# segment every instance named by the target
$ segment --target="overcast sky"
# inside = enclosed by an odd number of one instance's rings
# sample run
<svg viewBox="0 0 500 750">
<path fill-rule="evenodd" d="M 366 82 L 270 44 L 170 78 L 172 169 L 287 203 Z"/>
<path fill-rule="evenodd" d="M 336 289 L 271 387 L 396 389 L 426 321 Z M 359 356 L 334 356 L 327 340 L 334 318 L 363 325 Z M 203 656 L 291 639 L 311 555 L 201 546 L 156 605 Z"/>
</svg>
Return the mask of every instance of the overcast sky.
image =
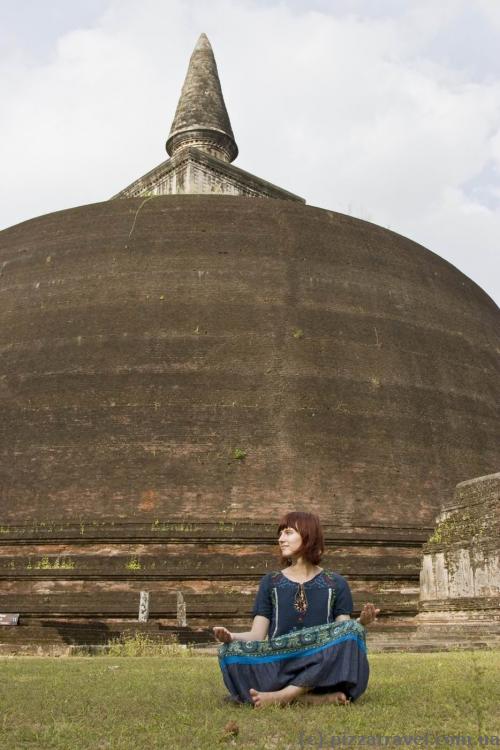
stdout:
<svg viewBox="0 0 500 750">
<path fill-rule="evenodd" d="M 304 197 L 308 204 L 355 215 L 409 236 L 453 263 L 500 302 L 500 0 L 229 0 L 0 0 L 0 154 L 1 160 L 0 229 L 47 212 L 106 199 L 167 158 L 164 147 L 192 49 L 201 31 L 206 32 L 214 49 L 226 102 L 240 153 L 236 165 Z"/>
</svg>

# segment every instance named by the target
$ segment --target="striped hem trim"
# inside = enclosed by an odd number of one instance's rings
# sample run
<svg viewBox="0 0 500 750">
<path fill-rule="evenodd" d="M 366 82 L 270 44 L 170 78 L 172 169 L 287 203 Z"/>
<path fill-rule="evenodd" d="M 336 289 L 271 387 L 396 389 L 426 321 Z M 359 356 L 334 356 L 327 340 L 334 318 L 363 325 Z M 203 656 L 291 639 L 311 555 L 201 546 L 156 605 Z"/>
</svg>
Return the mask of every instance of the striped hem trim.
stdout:
<svg viewBox="0 0 500 750">
<path fill-rule="evenodd" d="M 327 621 L 325 622 L 330 623 L 331 621 L 331 611 L 332 597 L 333 591 L 330 587 L 328 590 L 328 594 L 327 615 Z"/>
<path fill-rule="evenodd" d="M 272 636 L 274 638 L 278 629 L 279 615 L 279 611 L 278 598 L 277 591 L 276 587 L 272 588 L 273 593 L 275 612 L 275 627 Z"/>
</svg>

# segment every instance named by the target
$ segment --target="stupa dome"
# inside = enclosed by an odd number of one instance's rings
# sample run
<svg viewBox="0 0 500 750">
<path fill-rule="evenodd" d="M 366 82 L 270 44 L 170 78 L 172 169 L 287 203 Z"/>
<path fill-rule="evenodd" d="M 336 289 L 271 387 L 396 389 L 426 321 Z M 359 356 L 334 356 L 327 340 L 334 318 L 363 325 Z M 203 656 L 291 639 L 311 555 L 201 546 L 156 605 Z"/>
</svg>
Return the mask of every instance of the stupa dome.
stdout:
<svg viewBox="0 0 500 750">
<path fill-rule="evenodd" d="M 28 221 L 0 233 L 0 259 L 3 264 L 1 309 L 3 430 L 3 519 L 72 519 L 76 513 L 102 519 L 156 517 L 206 519 L 276 518 L 285 507 L 308 506 L 334 523 L 390 525 L 421 523 L 430 524 L 458 480 L 494 472 L 498 446 L 498 308 L 484 292 L 446 261 L 402 236 L 360 220 L 293 202 L 222 196 L 186 195 L 110 201 L 59 212 Z M 245 452 L 244 460 L 233 459 L 235 449 Z"/>
</svg>

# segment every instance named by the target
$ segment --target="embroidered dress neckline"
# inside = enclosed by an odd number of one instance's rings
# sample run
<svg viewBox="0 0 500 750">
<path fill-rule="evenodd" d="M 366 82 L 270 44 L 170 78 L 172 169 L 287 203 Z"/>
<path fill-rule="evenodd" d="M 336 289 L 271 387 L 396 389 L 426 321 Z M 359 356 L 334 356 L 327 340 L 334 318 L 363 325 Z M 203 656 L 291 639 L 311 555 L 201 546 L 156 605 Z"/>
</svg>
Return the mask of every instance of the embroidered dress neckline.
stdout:
<svg viewBox="0 0 500 750">
<path fill-rule="evenodd" d="M 306 580 L 308 581 L 301 582 L 291 579 L 287 576 L 281 571 L 280 572 L 281 575 L 287 580 L 293 583 L 300 585 L 304 585 L 310 583 L 323 573 L 324 573 L 324 569 L 322 569 L 322 570 L 310 579 Z"/>
</svg>

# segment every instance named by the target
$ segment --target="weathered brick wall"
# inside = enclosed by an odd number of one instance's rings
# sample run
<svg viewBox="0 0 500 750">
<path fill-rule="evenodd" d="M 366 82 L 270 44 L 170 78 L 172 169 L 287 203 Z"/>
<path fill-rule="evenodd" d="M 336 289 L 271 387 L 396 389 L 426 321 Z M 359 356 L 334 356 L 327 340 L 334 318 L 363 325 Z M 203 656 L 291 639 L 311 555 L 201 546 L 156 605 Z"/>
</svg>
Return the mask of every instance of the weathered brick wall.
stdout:
<svg viewBox="0 0 500 750">
<path fill-rule="evenodd" d="M 83 617 L 89 620 L 137 617 L 140 590 L 151 591 L 151 618 L 165 624 L 175 624 L 177 615 L 177 592 L 185 598 L 189 626 L 206 626 L 222 620 L 229 624 L 249 622 L 254 598 L 260 578 L 265 572 L 278 569 L 276 526 L 256 523 L 196 523 L 108 524 L 102 521 L 83 524 L 48 523 L 28 526 L 5 526 L 0 529 L 0 611 L 21 612 L 23 622 L 51 619 L 62 621 Z M 327 550 L 322 564 L 347 576 L 353 590 L 356 610 L 367 600 L 374 600 L 384 611 L 384 617 L 413 615 L 417 610 L 419 551 L 425 533 L 416 529 L 392 529 L 392 537 L 382 543 L 376 528 L 343 529 L 325 526 Z"/>
<path fill-rule="evenodd" d="M 453 501 L 441 514 L 435 529 L 424 549 L 421 574 L 421 610 L 456 608 L 463 605 L 469 608 L 488 608 L 500 605 L 500 473 L 463 482 L 457 485 Z"/>
<path fill-rule="evenodd" d="M 145 520 L 276 519 L 287 507 L 304 506 L 319 512 L 325 523 L 378 526 L 382 538 L 385 526 L 431 524 L 450 488 L 466 477 L 495 471 L 499 437 L 498 309 L 485 293 L 446 262 L 412 242 L 372 224 L 290 202 L 221 196 L 172 196 L 112 201 L 41 217 L 0 232 L 0 344 L 1 472 L 0 523 L 51 520 Z M 238 447 L 247 454 L 243 460 L 233 458 Z"/>
</svg>

